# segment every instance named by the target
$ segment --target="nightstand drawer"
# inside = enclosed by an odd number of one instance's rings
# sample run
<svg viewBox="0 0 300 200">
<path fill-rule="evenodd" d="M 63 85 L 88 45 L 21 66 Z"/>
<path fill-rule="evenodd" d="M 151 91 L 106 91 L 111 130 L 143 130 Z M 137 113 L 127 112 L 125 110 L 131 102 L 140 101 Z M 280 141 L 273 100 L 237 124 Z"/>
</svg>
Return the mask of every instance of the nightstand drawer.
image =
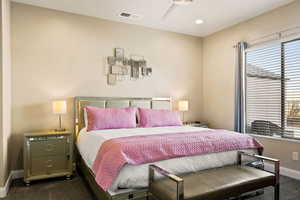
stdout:
<svg viewBox="0 0 300 200">
<path fill-rule="evenodd" d="M 67 156 L 46 156 L 48 157 L 44 157 L 32 158 L 31 163 L 31 168 L 30 175 L 33 176 L 48 174 L 49 175 L 55 173 L 59 173 L 68 170 L 68 166 L 69 160 Z"/>
<path fill-rule="evenodd" d="M 34 157 L 49 156 L 54 155 L 66 155 L 68 152 L 67 138 L 65 137 L 61 139 L 56 139 L 38 140 L 31 140 L 29 139 L 30 145 L 31 151 L 30 149 L 31 157 Z"/>
</svg>

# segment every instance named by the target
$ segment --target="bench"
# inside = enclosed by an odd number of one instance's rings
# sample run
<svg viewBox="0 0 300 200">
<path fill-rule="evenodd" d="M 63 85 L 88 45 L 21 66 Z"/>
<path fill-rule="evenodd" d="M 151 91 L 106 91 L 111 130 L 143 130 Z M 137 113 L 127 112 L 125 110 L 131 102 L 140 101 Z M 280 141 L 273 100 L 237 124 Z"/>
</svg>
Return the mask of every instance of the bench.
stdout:
<svg viewBox="0 0 300 200">
<path fill-rule="evenodd" d="M 274 186 L 274 199 L 279 200 L 279 168 L 280 164 L 279 160 L 274 159 L 258 155 L 242 152 L 238 152 L 238 164 L 233 166 L 228 166 L 220 168 L 204 170 L 194 173 L 184 174 L 180 177 L 170 173 L 160 167 L 153 165 L 149 165 L 149 190 L 148 199 L 165 200 L 220 200 L 235 197 L 239 198 L 242 194 L 271 186 Z M 263 161 L 273 162 L 274 166 L 274 173 L 251 167 L 242 164 L 242 156 L 248 156 Z M 155 179 L 155 172 L 162 175 L 164 178 Z"/>
</svg>

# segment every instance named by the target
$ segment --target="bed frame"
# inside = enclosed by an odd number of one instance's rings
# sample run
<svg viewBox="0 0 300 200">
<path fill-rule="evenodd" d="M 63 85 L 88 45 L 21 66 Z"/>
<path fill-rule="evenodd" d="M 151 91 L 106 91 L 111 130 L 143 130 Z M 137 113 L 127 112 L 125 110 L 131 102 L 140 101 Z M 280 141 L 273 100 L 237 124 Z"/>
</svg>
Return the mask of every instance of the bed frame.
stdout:
<svg viewBox="0 0 300 200">
<path fill-rule="evenodd" d="M 172 109 L 172 103 L 171 98 L 142 98 L 108 97 L 74 97 L 74 106 L 75 110 L 74 123 L 75 127 L 74 130 L 76 139 L 79 132 L 84 126 L 84 121 L 83 108 L 88 105 L 97 107 L 102 108 L 119 108 L 133 106 L 152 109 Z M 120 189 L 115 193 L 111 193 L 104 190 L 95 182 L 95 178 L 94 174 L 85 163 L 78 152 L 76 152 L 75 156 L 77 168 L 78 168 L 89 185 L 95 196 L 100 200 L 146 200 L 147 198 L 148 189 Z"/>
</svg>

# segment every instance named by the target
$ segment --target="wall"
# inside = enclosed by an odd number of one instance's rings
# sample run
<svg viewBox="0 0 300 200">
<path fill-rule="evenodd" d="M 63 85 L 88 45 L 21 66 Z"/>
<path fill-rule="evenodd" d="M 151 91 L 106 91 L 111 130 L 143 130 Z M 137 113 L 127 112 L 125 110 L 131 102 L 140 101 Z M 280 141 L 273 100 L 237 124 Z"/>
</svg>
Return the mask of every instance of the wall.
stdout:
<svg viewBox="0 0 300 200">
<path fill-rule="evenodd" d="M 12 3 L 12 23 L 13 77 L 13 116 L 14 168 L 22 168 L 21 161 L 21 155 L 22 136 L 23 132 L 56 128 L 58 124 L 57 116 L 53 115 L 51 109 L 51 101 L 55 99 L 69 99 L 68 114 L 63 117 L 63 125 L 72 130 L 73 111 L 71 98 L 75 96 L 102 96 L 167 97 L 171 96 L 174 100 L 185 98 L 189 100 L 191 108 L 186 118 L 197 120 L 201 115 L 201 63 L 201 44 L 202 40 L 196 37 L 156 30 L 138 26 L 120 23 L 72 14 L 41 8 L 20 4 Z M 120 82 L 115 86 L 107 86 L 104 65 L 105 57 L 112 55 L 115 47 L 125 48 L 125 55 L 135 54 L 144 55 L 153 71 L 152 77 L 141 80 Z"/>
<path fill-rule="evenodd" d="M 3 166 L 4 162 L 5 164 L 3 155 L 4 147 L 3 141 L 2 120 L 2 87 L 0 89 L 0 187 L 4 186 L 5 179 L 4 170 L 4 164 Z M 3 67 L 3 28 L 3 23 L 2 25 L 3 18 L 2 13 L 3 13 L 2 9 L 3 7 L 2 2 L 1 0 L 0 7 L 0 29 L 0 43 L 1 49 L 0 58 L 0 69 L 4 68 Z M 2 70 L 1 69 L 0 76 L 0 86 L 2 86 Z"/>
<path fill-rule="evenodd" d="M 233 46 L 235 44 L 239 41 L 250 41 L 266 35 L 274 33 L 288 28 L 295 27 L 300 25 L 300 1 L 297 0 L 286 6 L 277 9 L 252 19 L 206 37 L 203 41 L 203 106 L 203 119 L 209 122 L 210 125 L 215 128 L 220 128 L 233 129 L 234 117 L 234 89 L 235 85 L 234 80 L 235 71 L 234 54 L 235 52 Z M 300 161 L 292 161 L 292 151 L 296 151 L 300 152 L 300 147 L 299 143 L 293 142 L 278 142 L 277 140 L 269 139 L 259 139 L 265 146 L 265 154 L 268 155 L 280 158 L 282 161 L 282 166 L 293 169 L 300 170 Z"/>
<path fill-rule="evenodd" d="M 0 12 L 1 16 L 0 25 L 0 43 L 1 47 L 0 64 L 0 121 L 0 161 L 1 159 L 0 166 L 0 187 L 4 186 L 6 182 L 10 170 L 9 155 L 9 151 L 8 151 L 11 135 L 11 60 L 10 37 L 10 0 L 0 0 Z"/>
</svg>

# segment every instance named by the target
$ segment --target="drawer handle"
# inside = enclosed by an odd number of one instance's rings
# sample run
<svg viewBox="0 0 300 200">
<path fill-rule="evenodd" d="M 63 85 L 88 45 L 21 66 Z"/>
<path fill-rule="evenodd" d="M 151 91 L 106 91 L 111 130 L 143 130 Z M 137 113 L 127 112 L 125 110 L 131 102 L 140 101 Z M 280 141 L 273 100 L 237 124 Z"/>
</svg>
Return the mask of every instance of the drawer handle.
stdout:
<svg viewBox="0 0 300 200">
<path fill-rule="evenodd" d="M 52 165 L 47 165 L 47 168 L 52 168 L 54 166 Z"/>
</svg>

